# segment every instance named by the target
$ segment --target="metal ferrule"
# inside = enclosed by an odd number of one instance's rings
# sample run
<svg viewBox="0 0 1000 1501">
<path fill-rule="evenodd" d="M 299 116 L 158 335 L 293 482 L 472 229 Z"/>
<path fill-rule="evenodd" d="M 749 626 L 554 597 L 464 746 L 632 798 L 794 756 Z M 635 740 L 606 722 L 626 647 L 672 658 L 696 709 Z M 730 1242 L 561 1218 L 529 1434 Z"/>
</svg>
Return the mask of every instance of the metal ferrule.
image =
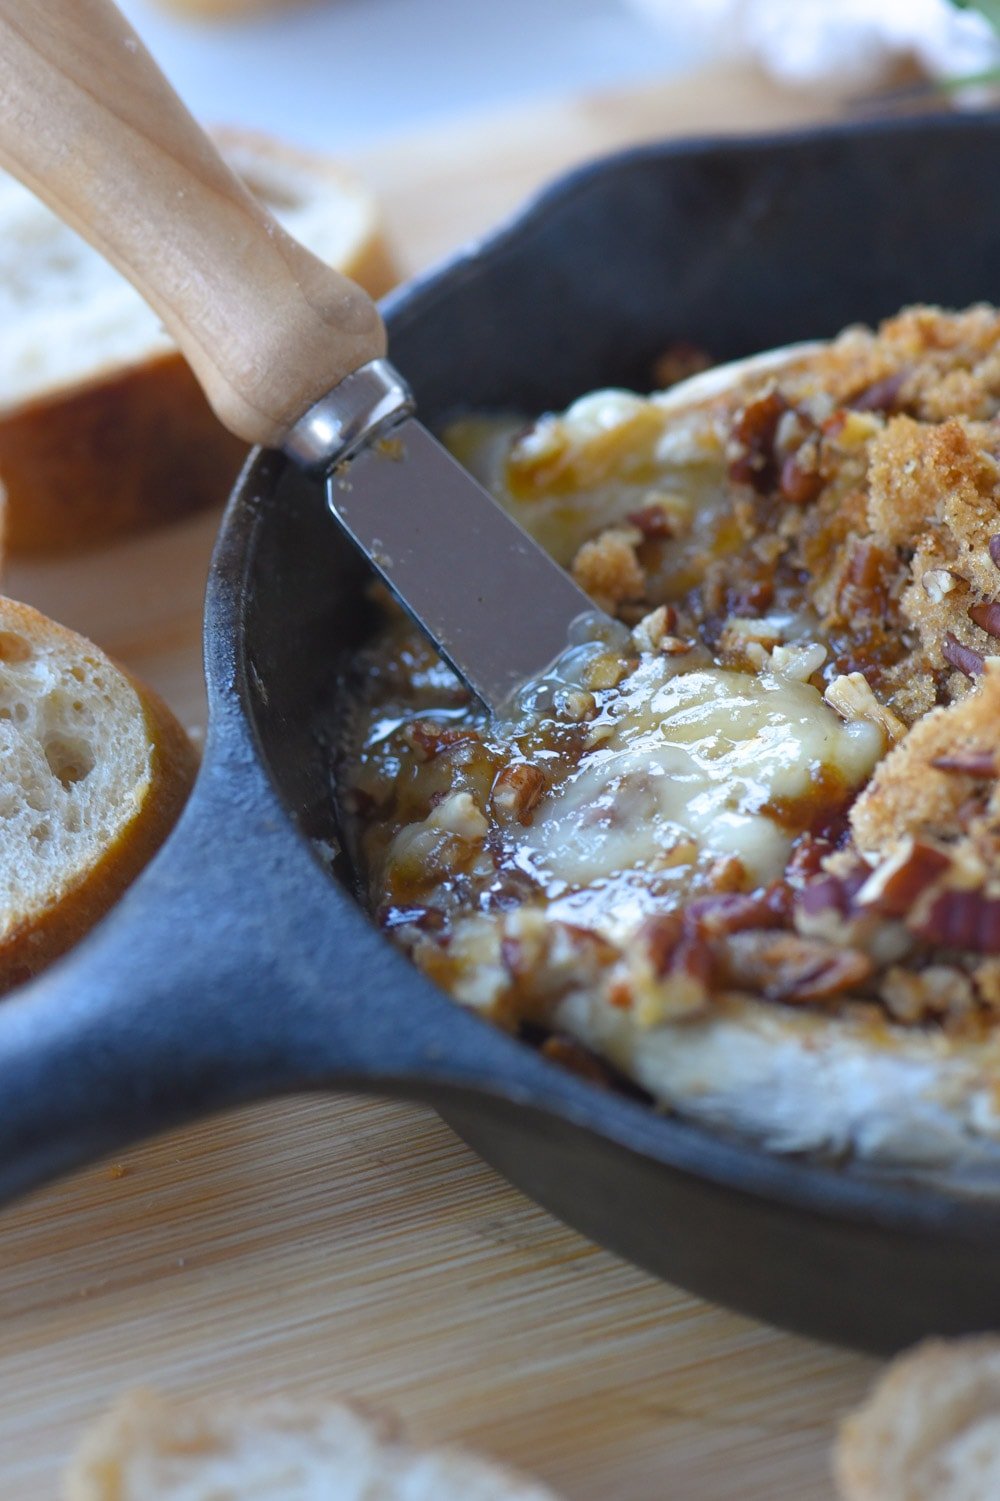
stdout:
<svg viewBox="0 0 1000 1501">
<path fill-rule="evenodd" d="M 388 360 L 380 359 L 367 363 L 345 378 L 306 412 L 291 430 L 283 446 L 284 451 L 301 467 L 310 472 L 326 473 L 413 411 L 415 406 L 413 395 L 405 381 Z"/>
</svg>

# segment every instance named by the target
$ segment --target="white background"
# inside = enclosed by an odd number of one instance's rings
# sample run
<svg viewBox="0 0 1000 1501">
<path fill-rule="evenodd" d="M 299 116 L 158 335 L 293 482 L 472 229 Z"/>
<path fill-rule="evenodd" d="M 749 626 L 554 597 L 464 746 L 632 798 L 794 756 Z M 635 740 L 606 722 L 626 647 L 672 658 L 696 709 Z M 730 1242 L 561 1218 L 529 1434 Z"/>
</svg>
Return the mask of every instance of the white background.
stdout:
<svg viewBox="0 0 1000 1501">
<path fill-rule="evenodd" d="M 237 22 L 183 21 L 150 0 L 118 0 L 190 108 L 208 124 L 229 123 L 259 127 L 304 145 L 348 152 L 385 135 L 539 98 L 659 76 L 690 66 L 699 59 L 699 47 L 679 17 L 676 26 L 658 30 L 631 10 L 625 0 L 322 0 Z"/>
</svg>

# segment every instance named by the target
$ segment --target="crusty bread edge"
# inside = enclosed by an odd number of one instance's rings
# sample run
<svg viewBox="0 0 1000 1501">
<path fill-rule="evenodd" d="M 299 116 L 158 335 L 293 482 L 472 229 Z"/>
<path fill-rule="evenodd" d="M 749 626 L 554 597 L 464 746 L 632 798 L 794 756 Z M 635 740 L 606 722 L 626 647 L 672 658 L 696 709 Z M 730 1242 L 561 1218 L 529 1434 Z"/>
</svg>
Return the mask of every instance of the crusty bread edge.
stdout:
<svg viewBox="0 0 1000 1501">
<path fill-rule="evenodd" d="M 378 1484 L 366 1486 L 364 1492 L 388 1496 L 446 1494 L 457 1498 L 472 1492 L 483 1501 L 559 1501 L 547 1486 L 497 1461 L 453 1445 L 427 1447 L 410 1443 L 394 1414 L 357 1400 L 273 1394 L 263 1398 L 232 1398 L 215 1401 L 167 1398 L 147 1387 L 124 1393 L 83 1437 L 64 1478 L 64 1501 L 109 1501 L 122 1496 L 122 1468 L 131 1453 L 150 1441 L 170 1444 L 180 1423 L 186 1428 L 184 1454 L 198 1456 L 202 1425 L 209 1434 L 221 1418 L 252 1419 L 266 1426 L 269 1418 L 292 1418 L 298 1424 L 318 1423 L 335 1413 L 364 1431 L 383 1470 Z"/>
<path fill-rule="evenodd" d="M 153 747 L 148 785 L 140 809 L 87 873 L 40 913 L 18 925 L 0 943 L 0 993 L 30 978 L 76 943 L 111 908 L 160 847 L 179 816 L 192 787 L 198 767 L 198 756 L 187 734 L 160 696 L 113 661 L 112 666 L 130 683 L 140 700 L 146 736 Z M 5 623 L 21 624 L 30 638 L 41 626 L 49 638 L 55 635 L 74 644 L 84 638 L 42 615 L 31 607 L 5 598 L 2 602 Z"/>
<path fill-rule="evenodd" d="M 168 353 L 144 364 L 111 372 L 61 396 L 35 401 L 0 419 L 0 473 L 7 491 L 7 545 L 11 554 L 53 556 L 77 552 L 224 502 L 246 454 L 246 446 L 220 426 L 180 354 Z"/>
<path fill-rule="evenodd" d="M 886 1491 L 886 1465 L 910 1458 L 909 1448 L 918 1434 L 921 1447 L 937 1445 L 941 1438 L 956 1434 L 977 1408 L 970 1395 L 995 1410 L 996 1367 L 1000 1354 L 1000 1336 L 992 1333 L 948 1339 L 928 1338 L 895 1358 L 877 1378 L 862 1405 L 847 1415 L 840 1424 L 830 1460 L 842 1501 L 896 1501 L 898 1490 Z"/>
<path fill-rule="evenodd" d="M 224 503 L 245 457 L 246 445 L 222 428 L 179 352 L 168 351 L 130 366 L 114 365 L 86 380 L 26 402 L 0 415 L 0 476 L 7 493 L 6 545 L 12 555 L 53 556 L 73 553 Z M 398 274 L 374 204 L 370 229 L 342 270 L 377 298 L 395 284 Z M 337 164 L 252 132 L 223 129 L 214 133 L 222 145 L 242 146 L 261 156 L 324 173 L 334 183 L 351 184 L 353 177 Z"/>
</svg>

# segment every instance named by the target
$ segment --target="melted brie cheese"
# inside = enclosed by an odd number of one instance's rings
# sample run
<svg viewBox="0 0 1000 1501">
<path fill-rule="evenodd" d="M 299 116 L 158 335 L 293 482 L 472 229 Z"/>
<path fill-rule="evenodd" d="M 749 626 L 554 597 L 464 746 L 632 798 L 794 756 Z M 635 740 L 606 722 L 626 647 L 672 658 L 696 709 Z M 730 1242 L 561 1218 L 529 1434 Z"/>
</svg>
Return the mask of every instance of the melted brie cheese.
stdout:
<svg viewBox="0 0 1000 1501">
<path fill-rule="evenodd" d="M 780 808 L 815 796 L 821 814 L 832 783 L 839 791 L 856 788 L 869 776 L 884 748 L 880 730 L 866 722 L 843 723 L 812 685 L 773 673 L 755 675 L 719 668 L 680 672 L 664 658 L 647 658 L 591 728 L 592 751 L 538 807 L 520 850 L 519 863 L 541 881 L 550 899 L 562 901 L 566 915 L 591 922 L 619 941 L 641 918 L 659 884 L 686 886 L 697 869 L 724 857 L 737 857 L 754 886 L 782 875 L 796 829 L 782 825 Z"/>
<path fill-rule="evenodd" d="M 728 549 L 738 538 L 726 538 L 724 522 L 732 507 L 727 484 L 722 414 L 716 404 L 748 380 L 803 363 L 822 346 L 801 343 L 711 368 L 666 390 L 645 396 L 617 388 L 600 389 L 581 397 L 561 413 L 543 415 L 526 428 L 523 416 L 472 416 L 455 421 L 444 434 L 447 447 L 559 563 L 567 567 L 583 543 L 605 528 L 624 522 L 631 512 L 650 504 L 662 505 L 675 523 L 678 540 L 667 568 L 684 590 L 687 555 Z"/>
</svg>

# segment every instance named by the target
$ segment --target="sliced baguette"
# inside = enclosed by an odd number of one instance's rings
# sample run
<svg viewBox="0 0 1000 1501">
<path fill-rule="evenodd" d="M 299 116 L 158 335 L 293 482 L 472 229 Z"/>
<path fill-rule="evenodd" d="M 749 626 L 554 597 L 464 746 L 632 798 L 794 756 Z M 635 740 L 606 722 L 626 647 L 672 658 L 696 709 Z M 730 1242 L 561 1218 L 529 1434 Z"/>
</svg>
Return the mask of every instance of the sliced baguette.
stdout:
<svg viewBox="0 0 1000 1501">
<path fill-rule="evenodd" d="M 891 1363 L 864 1405 L 843 1423 L 834 1454 L 834 1466 L 843 1501 L 983 1501 L 1000 1496 L 1000 1336 L 990 1335 L 950 1341 L 929 1341 Z"/>
<path fill-rule="evenodd" d="M 223 1404 L 174 1404 L 146 1390 L 127 1395 L 86 1437 L 66 1477 L 65 1501 L 256 1501 L 557 1501 L 549 1489 L 475 1456 L 456 1450 L 416 1450 L 398 1439 L 391 1424 L 347 1404 L 330 1401 L 303 1403 L 280 1397 Z"/>
<path fill-rule="evenodd" d="M 247 449 L 215 419 L 190 372 L 154 314 L 124 280 L 20 184 L 0 174 L 0 478 L 8 493 L 8 546 L 17 553 L 55 553 L 75 550 L 224 500 Z M 325 159 L 252 134 L 221 130 L 216 136 L 230 164 L 298 239 L 378 296 L 390 286 L 394 276 L 373 199 L 352 175 Z"/>
<path fill-rule="evenodd" d="M 196 771 L 196 757 L 188 737 L 163 702 L 116 666 L 91 643 L 28 607 L 0 596 L 0 991 L 27 979 L 80 938 L 115 901 L 162 842 L 181 810 Z"/>
</svg>

